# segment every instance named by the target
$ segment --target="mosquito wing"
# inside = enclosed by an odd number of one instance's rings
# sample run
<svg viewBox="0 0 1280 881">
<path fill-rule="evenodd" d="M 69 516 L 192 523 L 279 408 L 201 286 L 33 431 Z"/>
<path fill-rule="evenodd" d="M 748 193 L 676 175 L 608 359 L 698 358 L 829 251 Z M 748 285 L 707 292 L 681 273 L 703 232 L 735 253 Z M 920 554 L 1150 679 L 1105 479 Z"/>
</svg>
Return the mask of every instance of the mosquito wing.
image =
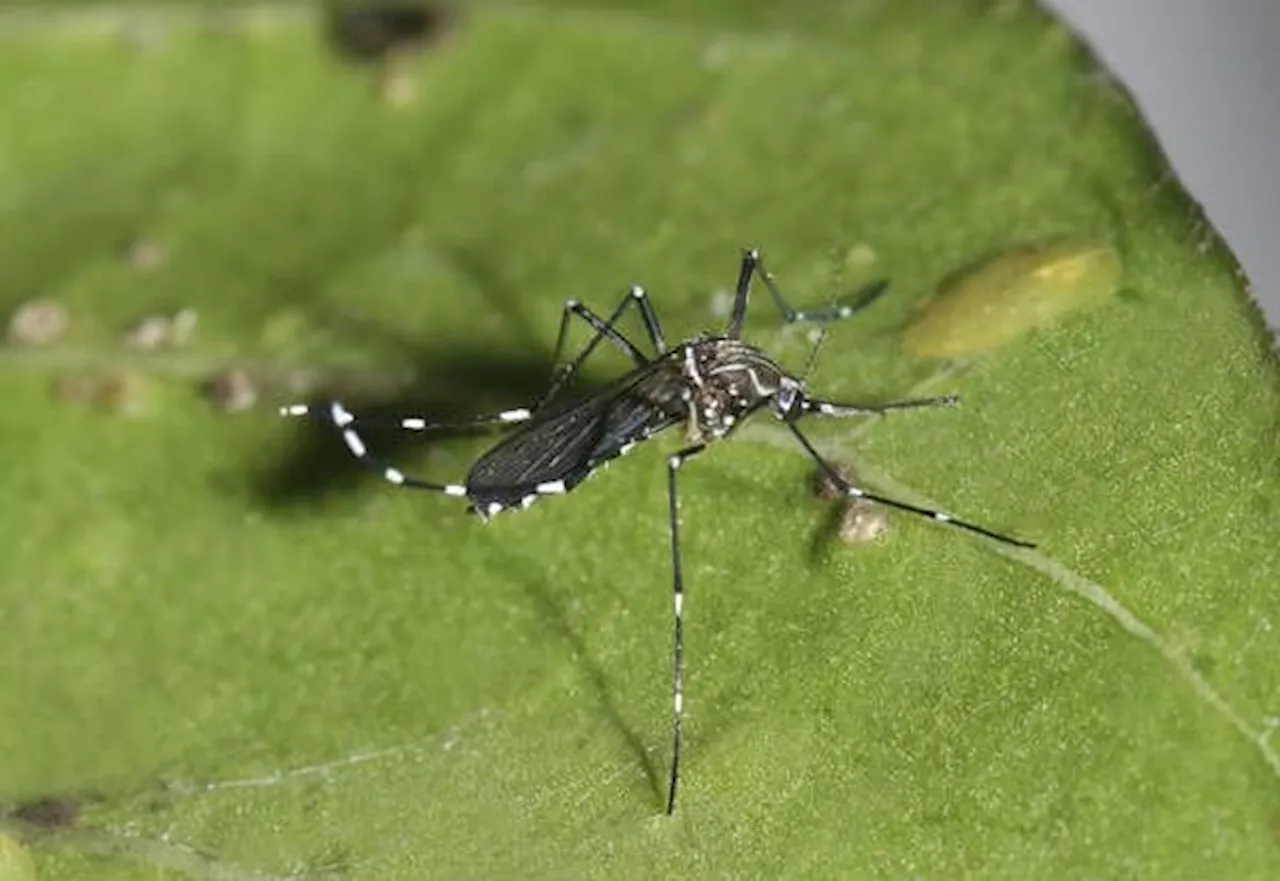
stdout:
<svg viewBox="0 0 1280 881">
<path fill-rule="evenodd" d="M 618 455 L 626 448 L 684 419 L 687 406 L 680 396 L 681 381 L 678 362 L 666 358 L 641 367 L 600 391 L 535 418 L 484 454 L 473 466 L 466 481 L 469 496 L 477 505 L 516 504 L 542 484 L 556 487 L 551 492 L 569 491 L 598 465 Z"/>
</svg>

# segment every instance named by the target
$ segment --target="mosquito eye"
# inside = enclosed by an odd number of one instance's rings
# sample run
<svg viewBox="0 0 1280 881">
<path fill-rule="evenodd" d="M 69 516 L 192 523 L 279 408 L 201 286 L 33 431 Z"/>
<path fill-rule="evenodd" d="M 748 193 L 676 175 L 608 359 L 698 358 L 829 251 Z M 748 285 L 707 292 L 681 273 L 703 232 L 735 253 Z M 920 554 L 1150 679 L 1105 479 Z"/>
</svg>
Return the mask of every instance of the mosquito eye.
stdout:
<svg viewBox="0 0 1280 881">
<path fill-rule="evenodd" d="M 797 391 L 794 387 L 789 386 L 785 386 L 777 392 L 775 398 L 776 408 L 780 414 L 785 414 L 792 409 L 796 401 Z"/>
</svg>

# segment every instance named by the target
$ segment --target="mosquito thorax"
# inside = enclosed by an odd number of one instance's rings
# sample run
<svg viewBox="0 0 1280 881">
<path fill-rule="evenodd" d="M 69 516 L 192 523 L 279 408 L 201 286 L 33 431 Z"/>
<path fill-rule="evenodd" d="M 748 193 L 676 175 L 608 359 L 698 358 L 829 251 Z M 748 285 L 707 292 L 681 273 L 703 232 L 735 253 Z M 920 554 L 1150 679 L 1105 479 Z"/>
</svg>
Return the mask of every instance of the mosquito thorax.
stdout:
<svg viewBox="0 0 1280 881">
<path fill-rule="evenodd" d="M 798 398 L 799 381 L 787 375 L 775 361 L 761 351 L 739 340 L 722 337 L 700 337 L 684 345 L 681 356 L 682 399 L 687 407 L 688 436 L 692 442 L 702 443 L 727 437 L 756 411 L 771 405 L 776 407 L 778 394 L 785 394 L 790 408 Z"/>
</svg>

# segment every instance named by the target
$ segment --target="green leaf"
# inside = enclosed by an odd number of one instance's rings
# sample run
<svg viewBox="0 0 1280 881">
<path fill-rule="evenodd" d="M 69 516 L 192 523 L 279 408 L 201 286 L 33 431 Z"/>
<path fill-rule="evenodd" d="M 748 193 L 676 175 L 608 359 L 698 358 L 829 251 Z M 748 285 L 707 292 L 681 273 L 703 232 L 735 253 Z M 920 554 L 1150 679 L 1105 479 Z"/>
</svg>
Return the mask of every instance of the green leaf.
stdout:
<svg viewBox="0 0 1280 881">
<path fill-rule="evenodd" d="M 599 11 L 558 4 L 474 7 L 447 37 L 378 68 L 337 56 L 305 9 L 214 21 L 201 13 L 119 8 L 25 17 L 0 40 L 0 305 L 47 297 L 69 309 L 70 329 L 53 344 L 0 349 L 5 504 L 0 508 L 0 831 L 34 857 L 41 878 L 165 877 L 558 878 L 572 877 L 1271 878 L 1280 876 L 1280 764 L 1272 734 L 1280 714 L 1280 501 L 1277 363 L 1233 259 L 1174 180 L 1129 101 L 1059 24 L 1024 3 L 634 4 Z M 958 391 L 963 407 L 812 427 L 817 444 L 880 490 L 1040 542 L 1023 553 L 904 515 L 873 545 L 832 545 L 807 460 L 783 432 L 754 426 L 681 472 L 688 652 L 686 765 L 677 817 L 661 815 L 670 749 L 670 583 L 664 458 L 681 438 L 651 443 L 570 495 L 481 527 L 454 499 L 397 492 L 351 463 L 331 433 L 274 418 L 273 404 L 331 391 L 358 405 L 452 417 L 530 403 L 545 383 L 562 301 L 571 296 L 607 311 L 634 281 L 646 284 L 673 340 L 720 325 L 742 245 L 759 245 L 796 305 L 823 305 L 880 276 L 893 278 L 891 294 L 829 335 L 811 385 L 832 399 L 873 401 Z M 964 363 L 920 364 L 901 354 L 901 334 L 919 303 L 956 270 L 1023 242 L 1107 242 L 1123 259 L 1122 295 Z M 369 437 L 401 467 L 457 480 L 486 440 Z M 143 317 L 196 312 L 194 338 L 153 352 L 130 349 L 120 336 Z M 752 340 L 798 368 L 809 344 L 757 298 Z M 250 413 L 220 413 L 201 384 L 235 368 L 258 390 Z M 595 378 L 624 366 L 602 355 Z"/>
</svg>

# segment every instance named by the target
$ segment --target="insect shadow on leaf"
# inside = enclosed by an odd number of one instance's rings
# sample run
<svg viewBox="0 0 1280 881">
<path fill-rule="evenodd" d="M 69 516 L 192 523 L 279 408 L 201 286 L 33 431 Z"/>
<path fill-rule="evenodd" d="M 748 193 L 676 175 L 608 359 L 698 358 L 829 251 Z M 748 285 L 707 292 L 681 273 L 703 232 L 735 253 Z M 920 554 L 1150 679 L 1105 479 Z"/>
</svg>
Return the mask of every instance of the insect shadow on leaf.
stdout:
<svg viewBox="0 0 1280 881">
<path fill-rule="evenodd" d="M 6 808 L 0 806 L 0 819 L 10 819 L 40 830 L 52 830 L 74 826 L 79 822 L 82 808 L 85 802 L 101 800 L 97 795 L 87 797 L 65 793 L 61 794 L 41 796 L 29 799 Z"/>
<path fill-rule="evenodd" d="M 567 644 L 607 721 L 639 763 L 648 785 L 655 798 L 661 798 L 663 793 L 658 771 L 650 751 L 632 725 L 625 719 L 611 690 L 604 670 L 594 659 L 584 638 L 573 626 L 555 590 L 548 580 L 533 574 L 539 572 L 540 564 L 533 559 L 522 559 L 498 544 L 488 551 L 489 560 L 495 564 L 508 563 L 512 575 L 521 585 L 543 627 Z"/>
<path fill-rule="evenodd" d="M 350 313 L 330 311 L 322 316 L 324 324 L 343 337 L 386 352 L 409 364 L 409 382 L 390 387 L 386 382 L 367 382 L 361 377 L 337 376 L 321 383 L 311 396 L 315 401 L 344 397 L 372 416 L 424 412 L 439 416 L 441 422 L 462 423 L 484 412 L 536 399 L 545 392 L 553 373 L 552 355 L 523 308 L 518 285 L 506 278 L 503 269 L 481 255 L 494 251 L 477 243 L 440 246 L 441 257 L 467 281 L 485 310 L 499 317 L 514 345 L 504 346 L 467 340 L 428 346 L 403 329 L 371 321 Z M 299 432 L 294 449 L 260 473 L 255 482 L 258 496 L 271 508 L 300 507 L 332 495 L 352 491 L 366 479 L 369 471 L 342 447 L 313 432 Z M 465 437 L 492 435 L 492 429 L 443 430 L 416 434 L 396 430 L 379 434 L 380 449 L 392 456 L 412 450 L 421 455 Z M 588 392 L 605 384 L 592 373 L 579 377 L 574 392 Z"/>
<path fill-rule="evenodd" d="M 391 394 L 347 389 L 346 393 L 368 414 L 392 416 L 410 412 L 429 412 L 450 423 L 463 422 L 486 410 L 536 398 L 546 387 L 551 368 L 546 355 L 533 352 L 499 354 L 481 345 L 463 344 L 422 355 L 412 370 L 413 382 Z M 305 506 L 335 494 L 350 492 L 369 479 L 367 468 L 327 437 L 314 432 L 299 431 L 293 448 L 262 472 L 256 481 L 259 494 L 270 507 Z M 380 432 L 379 447 L 388 456 L 423 457 L 433 449 L 455 443 L 460 437 L 480 437 L 492 432 L 482 429 L 448 429 L 426 434 Z M 327 399 L 344 393 L 341 379 L 317 390 L 316 399 Z"/>
</svg>

